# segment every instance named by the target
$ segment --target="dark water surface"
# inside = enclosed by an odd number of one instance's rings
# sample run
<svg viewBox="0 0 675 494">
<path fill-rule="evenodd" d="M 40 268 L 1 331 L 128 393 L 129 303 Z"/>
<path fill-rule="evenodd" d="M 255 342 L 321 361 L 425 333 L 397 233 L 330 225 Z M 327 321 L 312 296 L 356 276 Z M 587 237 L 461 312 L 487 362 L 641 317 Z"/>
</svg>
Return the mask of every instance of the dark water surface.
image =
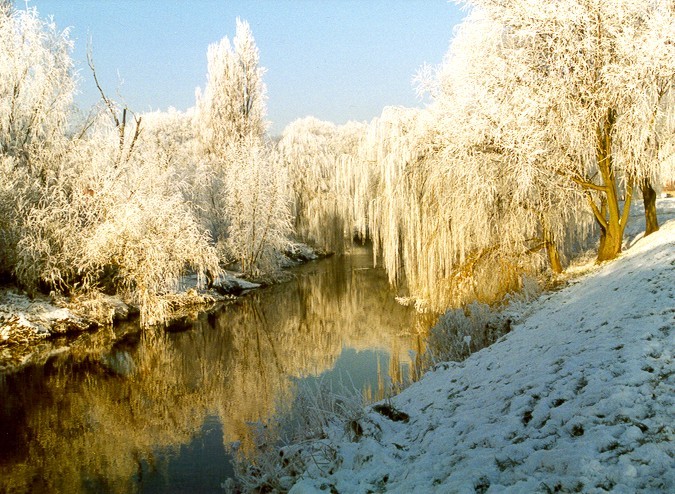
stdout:
<svg viewBox="0 0 675 494">
<path fill-rule="evenodd" d="M 382 270 L 372 268 L 371 250 L 358 246 L 351 255 L 312 262 L 295 270 L 296 280 L 253 292 L 213 314 L 202 314 L 192 326 L 182 332 L 133 332 L 121 340 L 99 333 L 88 343 L 52 358 L 47 364 L 0 377 L 0 492 L 223 492 L 220 484 L 233 474 L 229 446 L 236 441 L 245 448 L 252 440 L 249 423 L 271 418 L 280 403 L 290 403 L 299 388 L 315 382 L 344 382 L 375 397 L 410 373 L 412 352 L 419 352 L 422 336 L 429 322 L 397 303 Z"/>
</svg>

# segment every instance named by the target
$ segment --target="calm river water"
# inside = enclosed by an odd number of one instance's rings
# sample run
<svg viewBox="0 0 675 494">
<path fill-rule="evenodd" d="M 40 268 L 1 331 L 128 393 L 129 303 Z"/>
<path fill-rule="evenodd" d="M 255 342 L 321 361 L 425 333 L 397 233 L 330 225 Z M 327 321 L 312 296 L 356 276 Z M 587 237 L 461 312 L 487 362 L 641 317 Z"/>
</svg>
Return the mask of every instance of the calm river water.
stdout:
<svg viewBox="0 0 675 494">
<path fill-rule="evenodd" d="M 233 474 L 229 445 L 238 441 L 243 447 L 251 443 L 250 423 L 271 418 L 280 404 L 289 403 L 300 388 L 316 382 L 345 383 L 375 397 L 410 373 L 412 355 L 418 352 L 429 322 L 397 303 L 382 270 L 372 268 L 371 250 L 358 246 L 351 255 L 313 262 L 294 270 L 296 280 L 250 293 L 215 313 L 200 315 L 196 323 L 181 332 L 132 332 L 121 340 L 98 333 L 88 342 L 52 358 L 46 365 L 29 367 L 21 372 L 0 377 L 0 492 L 223 492 L 220 484 Z"/>
</svg>

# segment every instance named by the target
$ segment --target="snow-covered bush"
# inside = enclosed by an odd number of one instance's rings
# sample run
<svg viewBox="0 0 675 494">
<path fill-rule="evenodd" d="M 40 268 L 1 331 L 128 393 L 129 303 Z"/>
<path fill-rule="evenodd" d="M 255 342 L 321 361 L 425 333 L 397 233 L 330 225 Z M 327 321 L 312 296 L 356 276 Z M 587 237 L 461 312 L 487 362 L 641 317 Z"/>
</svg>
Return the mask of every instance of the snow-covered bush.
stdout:
<svg viewBox="0 0 675 494">
<path fill-rule="evenodd" d="M 104 95 L 105 111 L 86 124 L 84 130 L 66 134 L 75 83 L 70 56 L 71 44 L 67 31 L 59 32 L 53 23 L 41 20 L 35 9 L 15 10 L 4 2 L 0 8 L 0 195 L 0 271 L 12 276 L 29 291 L 48 290 L 70 294 L 104 290 L 117 292 L 140 307 L 143 324 L 162 322 L 167 316 L 166 304 L 160 297 L 175 288 L 182 273 L 189 268 L 202 274 L 206 269 L 216 272 L 218 268 L 215 252 L 184 199 L 172 165 L 167 161 L 172 150 L 162 153 L 133 151 L 140 132 L 140 118 L 127 122 L 127 109 L 120 109 Z"/>
<path fill-rule="evenodd" d="M 366 413 L 361 393 L 344 385 L 333 386 L 320 382 L 317 386 L 299 389 L 292 404 L 282 412 L 275 423 L 253 424 L 255 431 L 254 451 L 236 451 L 235 462 L 236 481 L 232 479 L 224 484 L 227 492 L 247 492 L 270 491 L 285 492 L 290 488 L 299 475 L 307 469 L 308 465 L 313 464 L 319 468 L 328 470 L 336 468 L 341 460 L 329 441 L 322 441 L 328 436 L 328 430 L 336 428 L 353 441 L 359 441 L 363 435 L 375 433 L 375 427 L 364 420 Z"/>
<path fill-rule="evenodd" d="M 75 80 L 70 52 L 72 44 L 67 31 L 58 31 L 53 22 L 42 20 L 34 7 L 24 10 L 16 9 L 9 3 L 0 4 L 0 202 L 2 213 L 0 217 L 0 273 L 12 274 L 16 261 L 16 246 L 20 238 L 23 218 L 28 210 L 41 199 L 41 190 L 54 178 L 65 141 L 67 118 L 72 102 Z"/>
<path fill-rule="evenodd" d="M 452 309 L 445 312 L 430 331 L 427 343 L 427 349 L 425 360 L 432 365 L 440 362 L 464 360 L 472 353 L 488 346 L 500 337 L 510 331 L 511 320 L 488 305 L 475 301 L 464 308 Z"/>
<path fill-rule="evenodd" d="M 25 170 L 16 166 L 14 159 L 3 154 L 0 158 L 0 211 L 3 211 L 0 215 L 0 275 L 11 275 L 16 262 L 16 246 L 20 236 L 21 212 L 27 203 L 31 203 L 32 188 L 29 181 L 27 184 Z"/>
<path fill-rule="evenodd" d="M 292 230 L 285 170 L 281 167 L 277 158 L 268 147 L 261 145 L 233 148 L 229 154 L 229 164 L 222 193 L 224 197 L 224 210 L 228 223 L 225 245 L 227 255 L 236 260 L 244 273 L 258 275 L 275 270 L 278 261 L 277 254 L 286 250 Z"/>
<path fill-rule="evenodd" d="M 21 220 L 20 237 L 17 243 L 15 274 L 19 282 L 34 289 L 42 287 L 68 293 L 100 289 L 117 292 L 141 308 L 142 324 L 151 324 L 164 321 L 168 314 L 166 304 L 160 296 L 176 289 L 182 274 L 189 269 L 202 274 L 207 270 L 218 272 L 217 257 L 207 234 L 202 230 L 185 201 L 171 171 L 159 163 L 134 154 L 115 166 L 117 131 L 103 120 L 94 125 L 87 137 L 72 141 L 58 173 L 40 192 L 39 200 L 29 206 Z"/>
</svg>

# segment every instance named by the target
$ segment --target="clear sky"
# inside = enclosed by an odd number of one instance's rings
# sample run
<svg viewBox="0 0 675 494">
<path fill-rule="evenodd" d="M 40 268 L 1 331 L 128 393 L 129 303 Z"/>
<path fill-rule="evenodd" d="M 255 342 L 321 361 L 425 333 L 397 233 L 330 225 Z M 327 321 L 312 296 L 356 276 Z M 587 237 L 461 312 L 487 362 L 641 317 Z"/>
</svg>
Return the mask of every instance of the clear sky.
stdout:
<svg viewBox="0 0 675 494">
<path fill-rule="evenodd" d="M 455 26 L 465 14 L 456 5 L 445 0 L 82 0 L 28 0 L 28 6 L 36 6 L 42 17 L 52 15 L 59 29 L 70 28 L 75 45 L 73 56 L 80 70 L 81 82 L 77 103 L 86 109 L 97 101 L 98 96 L 86 63 L 87 40 L 91 37 L 98 76 L 110 97 L 125 101 L 133 111 L 167 110 L 170 105 L 182 111 L 194 105 L 195 87 L 204 87 L 206 80 L 206 54 L 208 45 L 226 36 L 234 37 L 236 16 L 248 21 L 260 51 L 261 65 L 268 70 L 264 79 L 268 88 L 268 118 L 272 123 L 271 134 L 279 133 L 290 121 L 309 115 L 340 124 L 350 120 L 371 120 L 387 105 L 420 106 L 410 80 L 422 63 L 439 64 L 446 52 Z M 26 0 L 16 0 L 16 5 L 21 8 Z"/>
</svg>

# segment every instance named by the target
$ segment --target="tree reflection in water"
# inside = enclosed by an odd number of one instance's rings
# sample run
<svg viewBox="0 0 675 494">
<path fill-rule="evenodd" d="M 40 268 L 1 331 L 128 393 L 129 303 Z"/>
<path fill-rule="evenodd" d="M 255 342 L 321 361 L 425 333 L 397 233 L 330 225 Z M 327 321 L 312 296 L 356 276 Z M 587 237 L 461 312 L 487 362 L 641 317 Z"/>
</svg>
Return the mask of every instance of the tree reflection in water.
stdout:
<svg viewBox="0 0 675 494">
<path fill-rule="evenodd" d="M 30 367 L 0 380 L 0 492 L 73 492 L 84 491 L 129 492 L 148 490 L 148 477 L 161 475 L 166 485 L 171 485 L 177 458 L 184 458 L 186 447 L 203 435 L 204 424 L 216 418 L 222 425 L 222 441 L 219 451 L 196 449 L 198 455 L 222 455 L 222 469 L 207 489 L 216 489 L 225 478 L 228 460 L 223 448 L 238 440 L 245 450 L 252 442 L 249 423 L 268 419 L 285 404 L 290 403 L 298 385 L 308 378 L 329 374 L 346 348 L 351 359 L 359 353 L 377 361 L 368 367 L 379 369 L 367 376 L 352 375 L 353 382 L 367 382 L 374 398 L 405 377 L 411 364 L 409 350 L 420 351 L 421 334 L 428 322 L 395 302 L 383 272 L 371 268 L 370 250 L 357 247 L 352 255 L 312 263 L 298 269 L 294 281 L 254 292 L 210 315 L 200 314 L 188 330 L 176 333 L 159 330 L 132 335 L 116 341 L 105 331 L 90 337 L 86 345 L 74 345 L 73 350 L 53 357 L 46 365 Z M 195 457 L 189 460 L 197 465 L 205 458 Z M 352 372 L 359 370 L 346 361 Z"/>
</svg>

